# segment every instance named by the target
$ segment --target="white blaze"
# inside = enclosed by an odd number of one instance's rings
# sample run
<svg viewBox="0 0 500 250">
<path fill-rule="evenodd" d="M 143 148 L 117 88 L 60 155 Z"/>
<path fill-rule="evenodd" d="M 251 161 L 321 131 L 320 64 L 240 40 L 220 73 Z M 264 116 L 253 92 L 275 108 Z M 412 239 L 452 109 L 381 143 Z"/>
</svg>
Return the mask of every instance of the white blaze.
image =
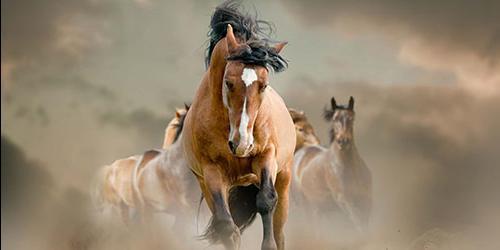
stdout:
<svg viewBox="0 0 500 250">
<path fill-rule="evenodd" d="M 247 87 L 251 85 L 252 83 L 258 79 L 255 70 L 250 68 L 244 68 L 242 75 L 242 79 L 245 84 Z"/>
<path fill-rule="evenodd" d="M 243 105 L 240 123 L 239 129 L 240 137 L 240 142 L 246 143 L 247 146 L 253 143 L 253 137 L 252 135 L 248 133 L 247 129 L 250 118 L 247 112 L 246 103 L 246 97 L 245 97 Z M 257 75 L 254 69 L 250 68 L 244 68 L 243 70 L 242 77 L 241 75 L 243 82 L 244 82 L 246 87 L 249 87 L 255 81 L 258 79 Z"/>
<path fill-rule="evenodd" d="M 247 110 L 247 99 L 245 95 L 244 99 L 241 115 L 239 127 L 233 129 L 233 124 L 230 124 L 230 139 L 231 141 L 234 137 L 237 130 L 240 135 L 240 141 L 238 146 L 239 150 L 237 151 L 243 150 L 247 150 L 239 147 L 247 147 L 252 144 L 254 139 L 251 131 L 248 131 L 248 127 L 250 120 Z M 258 80 L 258 78 L 255 70 L 251 68 L 244 68 L 242 73 L 241 78 L 247 88 L 252 85 L 254 81 Z M 230 109 L 228 103 L 228 90 L 224 83 L 222 91 L 222 95 L 224 106 L 228 109 Z"/>
<path fill-rule="evenodd" d="M 248 138 L 247 127 L 250 119 L 247 113 L 246 106 L 246 96 L 244 100 L 243 106 L 240 123 L 239 129 L 240 137 L 240 141 L 243 142 Z"/>
</svg>

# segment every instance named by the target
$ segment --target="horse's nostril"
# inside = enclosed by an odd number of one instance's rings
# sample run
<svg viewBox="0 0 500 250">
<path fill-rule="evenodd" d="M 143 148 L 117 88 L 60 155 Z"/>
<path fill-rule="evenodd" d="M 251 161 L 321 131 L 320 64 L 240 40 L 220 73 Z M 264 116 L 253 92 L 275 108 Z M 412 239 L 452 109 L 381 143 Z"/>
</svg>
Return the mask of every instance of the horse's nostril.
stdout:
<svg viewBox="0 0 500 250">
<path fill-rule="evenodd" d="M 235 145 L 231 140 L 230 142 L 229 140 L 228 145 L 232 153 L 233 152 L 234 153 L 236 149 Z"/>
</svg>

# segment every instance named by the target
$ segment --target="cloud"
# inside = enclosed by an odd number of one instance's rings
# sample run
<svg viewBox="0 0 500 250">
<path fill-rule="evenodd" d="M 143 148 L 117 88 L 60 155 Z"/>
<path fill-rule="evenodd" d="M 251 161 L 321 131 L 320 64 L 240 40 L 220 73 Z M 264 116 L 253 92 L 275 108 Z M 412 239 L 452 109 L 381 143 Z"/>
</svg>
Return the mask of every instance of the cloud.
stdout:
<svg viewBox="0 0 500 250">
<path fill-rule="evenodd" d="M 84 52 L 89 48 L 105 43 L 106 38 L 102 37 L 102 26 L 105 22 L 104 15 L 110 11 L 109 6 L 106 2 L 86 0 L 82 1 L 66 1 L 62 2 L 53 0 L 27 1 L 4 0 L 2 4 L 2 61 L 25 62 L 35 62 L 40 63 L 53 57 L 62 56 L 71 57 Z"/>
<path fill-rule="evenodd" d="M 102 113 L 99 117 L 99 121 L 104 125 L 113 125 L 121 129 L 132 130 L 136 132 L 142 139 L 141 141 L 146 143 L 144 150 L 151 148 L 159 147 L 163 138 L 163 134 L 167 124 L 171 120 L 156 114 L 151 110 L 143 108 L 139 108 L 128 112 L 116 110 L 113 110 Z"/>
<path fill-rule="evenodd" d="M 397 41 L 400 47 L 400 59 L 405 62 L 419 66 L 425 69 L 449 72 L 454 73 L 459 83 L 467 88 L 483 94 L 489 94 L 493 91 L 498 92 L 500 88 L 500 17 L 497 13 L 500 8 L 500 3 L 496 1 L 485 0 L 477 1 L 396 1 L 388 0 L 366 1 L 330 1 L 316 0 L 307 2 L 299 1 L 283 1 L 283 5 L 289 9 L 307 26 L 317 26 L 330 28 L 348 35 L 358 35 L 362 33 L 378 34 L 387 39 Z"/>
<path fill-rule="evenodd" d="M 2 217 L 9 219 L 19 216 L 27 216 L 31 218 L 37 214 L 29 213 L 34 205 L 38 205 L 40 210 L 44 209 L 46 199 L 51 196 L 54 189 L 54 182 L 53 178 L 42 164 L 27 157 L 22 148 L 13 143 L 10 139 L 2 135 L 1 138 L 1 163 L 2 193 L 1 197 L 2 201 Z"/>
</svg>

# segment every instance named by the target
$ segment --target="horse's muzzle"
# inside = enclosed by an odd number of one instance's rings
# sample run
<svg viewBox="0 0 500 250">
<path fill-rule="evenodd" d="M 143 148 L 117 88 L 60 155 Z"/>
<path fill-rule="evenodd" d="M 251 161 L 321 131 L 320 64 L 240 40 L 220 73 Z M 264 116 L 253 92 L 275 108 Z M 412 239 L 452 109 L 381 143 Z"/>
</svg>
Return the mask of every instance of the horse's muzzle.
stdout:
<svg viewBox="0 0 500 250">
<path fill-rule="evenodd" d="M 228 143 L 229 148 L 233 155 L 234 155 L 237 157 L 247 157 L 253 148 L 253 144 L 248 145 L 244 145 L 237 143 L 233 142 L 235 141 L 229 140 Z"/>
</svg>

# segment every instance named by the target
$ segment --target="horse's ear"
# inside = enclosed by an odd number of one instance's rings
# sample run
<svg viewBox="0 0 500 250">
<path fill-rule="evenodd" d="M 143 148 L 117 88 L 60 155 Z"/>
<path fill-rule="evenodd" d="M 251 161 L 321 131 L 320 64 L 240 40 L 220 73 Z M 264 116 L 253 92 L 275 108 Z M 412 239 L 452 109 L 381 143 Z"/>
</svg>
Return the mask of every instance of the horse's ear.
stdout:
<svg viewBox="0 0 500 250">
<path fill-rule="evenodd" d="M 337 107 L 336 101 L 334 97 L 331 98 L 331 104 L 333 112 Z"/>
<path fill-rule="evenodd" d="M 180 109 L 176 109 L 176 110 L 175 114 L 176 118 L 180 118 L 181 116 L 181 110 Z"/>
<path fill-rule="evenodd" d="M 277 43 L 274 47 L 274 50 L 279 54 L 282 50 L 288 43 L 289 42 L 279 42 L 281 43 Z"/>
<path fill-rule="evenodd" d="M 229 54 L 236 52 L 239 46 L 239 45 L 234 35 L 232 26 L 229 23 L 227 27 L 226 37 L 226 41 L 228 49 Z"/>
<path fill-rule="evenodd" d="M 354 108 L 354 99 L 351 95 L 350 97 L 348 107 L 349 110 L 353 110 Z"/>
</svg>

